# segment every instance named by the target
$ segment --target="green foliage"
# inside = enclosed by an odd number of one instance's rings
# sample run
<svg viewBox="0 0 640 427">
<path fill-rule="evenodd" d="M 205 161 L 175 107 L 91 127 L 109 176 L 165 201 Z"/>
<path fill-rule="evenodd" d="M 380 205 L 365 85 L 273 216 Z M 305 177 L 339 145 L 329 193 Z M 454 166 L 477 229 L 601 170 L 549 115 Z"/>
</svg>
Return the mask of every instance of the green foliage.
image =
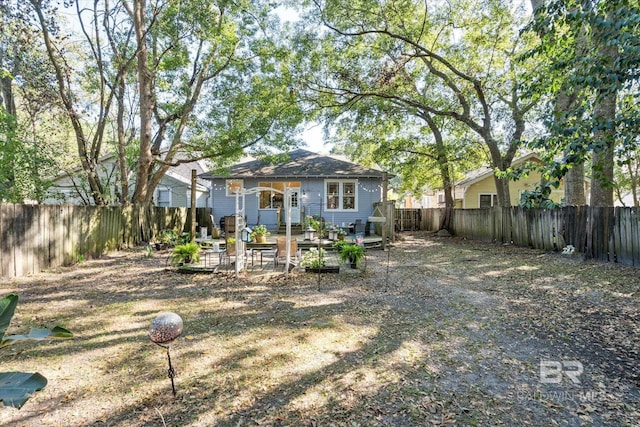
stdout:
<svg viewBox="0 0 640 427">
<path fill-rule="evenodd" d="M 309 216 L 306 218 L 306 222 L 305 227 L 309 227 L 316 231 L 317 233 L 321 232 L 324 225 L 325 224 L 321 224 L 320 217 Z"/>
<path fill-rule="evenodd" d="M 348 244 L 343 246 L 340 252 L 340 259 L 344 262 L 349 262 L 353 264 L 359 265 L 360 261 L 364 258 L 365 254 L 365 250 L 362 246 L 355 244 Z"/>
<path fill-rule="evenodd" d="M 55 77 L 49 96 L 65 109 L 66 117 L 73 122 L 74 139 L 77 143 L 76 164 L 81 164 L 93 202 L 103 204 L 111 202 L 109 186 L 96 181 L 95 165 L 110 151 L 132 169 L 117 169 L 115 181 L 126 184 L 129 175 L 135 175 L 137 188 L 127 198 L 135 203 L 150 203 L 156 186 L 171 164 L 179 164 L 206 158 L 211 159 L 214 168 L 224 168 L 247 152 L 259 154 L 288 149 L 296 145 L 295 135 L 304 116 L 293 82 L 290 49 L 282 43 L 283 33 L 276 17 L 275 5 L 265 0 L 229 2 L 203 2 L 199 0 L 184 0 L 179 2 L 148 3 L 140 15 L 145 18 L 140 27 L 146 36 L 138 41 L 129 30 L 134 26 L 133 14 L 119 2 L 105 5 L 101 2 L 86 5 L 77 12 L 74 2 L 65 2 L 55 9 L 47 2 L 17 2 L 24 22 L 32 27 L 19 33 L 36 34 L 40 39 L 34 45 L 40 46 L 45 38 L 53 44 L 42 62 L 50 66 L 55 63 L 62 72 L 42 74 Z M 73 33 L 63 39 L 57 37 L 59 14 L 64 15 Z M 151 82 L 150 97 L 139 96 L 139 84 L 147 78 Z M 140 124 L 141 118 L 148 118 L 152 128 L 147 132 Z M 90 28 L 89 34 L 80 34 L 80 28 Z M 150 150 L 153 154 L 151 164 L 147 161 Z M 105 19 L 89 21 L 99 15 Z M 133 1 L 132 8 L 143 4 Z M 115 194 L 120 198 L 125 189 Z"/>
<path fill-rule="evenodd" d="M 45 147 L 45 144 L 38 140 L 26 140 L 24 127 L 19 124 L 16 116 L 8 114 L 4 107 L 0 104 L 0 200 L 12 203 L 22 203 L 26 200 L 42 200 L 46 191 L 51 184 L 50 179 L 54 173 L 54 162 L 52 156 L 56 148 Z"/>
<path fill-rule="evenodd" d="M 187 244 L 176 245 L 173 250 L 170 261 L 172 266 L 180 266 L 184 264 L 189 264 L 193 262 L 199 262 L 200 258 L 199 254 L 201 249 L 199 245 L 195 243 L 185 243 Z"/>
<path fill-rule="evenodd" d="M 157 237 L 158 242 L 164 244 L 170 245 L 172 246 L 178 243 L 178 237 L 177 233 L 173 230 L 169 229 L 164 229 L 159 232 L 159 233 Z"/>
<path fill-rule="evenodd" d="M 549 184 L 547 185 L 538 185 L 535 190 L 526 190 L 522 192 L 519 202 L 520 206 L 524 208 L 536 208 L 553 209 L 560 206 L 549 198 L 554 185 Z"/>
<path fill-rule="evenodd" d="M 312 268 L 320 268 L 326 266 L 326 252 L 324 248 L 310 248 L 303 256 L 300 262 L 301 266 Z"/>
<path fill-rule="evenodd" d="M 252 237 L 259 236 L 269 236 L 270 234 L 266 226 L 262 224 L 259 224 L 252 228 Z"/>
<path fill-rule="evenodd" d="M 357 7 L 347 0 L 329 0 L 321 2 L 312 2 L 314 9 L 306 15 L 310 22 L 297 35 L 297 58 L 305 89 L 304 98 L 332 131 L 330 142 L 365 165 L 378 164 L 402 176 L 406 189 L 421 191 L 425 185 L 449 188 L 461 174 L 489 158 L 493 166 L 502 169 L 508 167 L 525 137 L 526 122 L 538 100 L 526 96 L 520 89 L 524 71 L 534 64 L 513 61 L 530 42 L 530 36 L 519 34 L 525 18 L 523 11 L 504 2 L 477 2 L 455 1 L 436 13 L 427 13 L 423 2 L 359 2 Z M 500 203 L 509 203 L 507 187 L 498 188 Z M 315 19 L 326 28 L 319 34 L 310 29 Z"/>
<path fill-rule="evenodd" d="M 339 241 L 335 241 L 332 246 L 338 253 L 341 253 L 343 248 L 348 245 L 351 244 L 345 240 L 337 240 Z"/>
<path fill-rule="evenodd" d="M 33 393 L 42 389 L 46 386 L 47 382 L 46 378 L 38 373 L 8 372 L 0 372 L 0 401 L 5 405 L 20 409 L 26 402 Z M 11 294 L 0 299 L 0 348 L 24 341 L 51 339 L 55 338 L 64 339 L 74 337 L 71 332 L 61 327 L 57 326 L 52 329 L 31 329 L 28 334 L 6 336 L 5 333 L 9 326 L 18 303 L 18 295 Z"/>
<path fill-rule="evenodd" d="M 530 93 L 547 98 L 549 106 L 545 119 L 548 132 L 532 142 L 530 147 L 543 150 L 547 155 L 550 170 L 549 175 L 559 181 L 572 165 L 586 163 L 594 154 L 599 155 L 611 149 L 622 159 L 637 151 L 640 145 L 637 136 L 640 129 L 639 98 L 637 83 L 640 72 L 637 65 L 640 60 L 640 34 L 637 29 L 640 21 L 640 9 L 637 1 L 615 0 L 585 2 L 574 0 L 553 0 L 538 11 L 529 29 L 540 37 L 539 43 L 524 57 L 537 59 L 540 66 L 530 72 L 528 87 Z M 602 173 L 602 165 L 594 164 L 593 177 L 606 188 L 613 178 L 609 172 Z"/>
</svg>

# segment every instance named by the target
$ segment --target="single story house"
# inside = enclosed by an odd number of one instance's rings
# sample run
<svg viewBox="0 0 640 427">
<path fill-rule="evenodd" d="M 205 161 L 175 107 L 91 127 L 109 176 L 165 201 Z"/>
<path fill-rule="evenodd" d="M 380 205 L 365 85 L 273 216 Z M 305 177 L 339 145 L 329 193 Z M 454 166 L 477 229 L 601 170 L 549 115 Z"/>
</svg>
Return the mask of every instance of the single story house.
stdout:
<svg viewBox="0 0 640 427">
<path fill-rule="evenodd" d="M 169 168 L 154 191 L 153 205 L 163 207 L 189 207 L 191 194 L 191 170 L 195 168 L 197 176 L 205 172 L 209 169 L 202 161 L 194 161 Z M 52 186 L 48 190 L 47 194 L 42 204 L 65 204 L 88 205 L 93 204 L 93 199 L 83 170 L 78 166 L 54 178 Z M 99 169 L 99 176 L 104 186 L 108 191 L 107 198 L 109 202 L 116 203 L 119 186 L 117 159 L 116 155 L 108 155 L 100 160 Z M 197 177 L 196 186 L 196 201 L 197 207 L 207 207 L 209 199 L 209 181 Z M 129 193 L 133 194 L 135 182 L 135 171 L 131 171 L 129 182 Z"/>
<path fill-rule="evenodd" d="M 492 207 L 497 204 L 497 193 L 494 178 L 494 169 L 489 166 L 485 166 L 468 172 L 463 179 L 455 183 L 453 194 L 456 208 L 463 208 L 467 209 Z M 534 190 L 541 181 L 541 174 L 536 171 L 531 171 L 527 176 L 515 181 L 509 181 L 511 206 L 518 206 L 521 194 L 526 190 Z M 445 207 L 444 190 L 440 189 L 433 191 L 426 191 L 420 199 L 415 199 L 405 203 L 417 207 Z M 530 153 L 513 160 L 512 167 L 518 167 L 528 162 L 543 163 L 537 153 Z M 564 196 L 564 180 L 561 180 L 559 188 L 552 190 L 550 197 L 555 203 L 562 203 Z M 590 181 L 585 178 L 585 193 L 588 198 Z"/>
<path fill-rule="evenodd" d="M 262 189 L 244 197 L 244 211 L 248 225 L 264 224 L 271 231 L 277 231 L 286 221 L 284 194 L 286 188 L 291 193 L 291 224 L 302 225 L 306 216 L 322 217 L 325 222 L 343 227 L 360 220 L 364 225 L 374 210 L 374 203 L 381 202 L 384 173 L 378 169 L 365 167 L 335 156 L 319 154 L 302 149 L 289 152 L 287 159 L 281 162 L 271 163 L 261 160 L 251 160 L 231 167 L 228 175 L 206 173 L 200 176 L 211 182 L 210 204 L 216 221 L 223 217 L 234 215 L 236 211 L 236 192 L 244 189 L 249 191 L 258 187 Z"/>
</svg>

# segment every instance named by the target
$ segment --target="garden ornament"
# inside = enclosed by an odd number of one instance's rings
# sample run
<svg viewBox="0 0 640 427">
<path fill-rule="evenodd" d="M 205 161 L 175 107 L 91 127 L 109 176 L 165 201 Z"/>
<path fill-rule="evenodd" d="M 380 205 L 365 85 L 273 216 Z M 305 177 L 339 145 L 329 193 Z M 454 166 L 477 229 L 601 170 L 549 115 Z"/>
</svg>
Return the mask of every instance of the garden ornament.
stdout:
<svg viewBox="0 0 640 427">
<path fill-rule="evenodd" d="M 160 346 L 166 349 L 169 364 L 168 375 L 171 380 L 173 395 L 176 396 L 174 381 L 175 372 L 172 366 L 170 354 L 170 344 L 181 335 L 183 328 L 183 322 L 180 316 L 171 312 L 165 312 L 160 314 L 152 321 L 149 334 L 151 341 Z"/>
</svg>

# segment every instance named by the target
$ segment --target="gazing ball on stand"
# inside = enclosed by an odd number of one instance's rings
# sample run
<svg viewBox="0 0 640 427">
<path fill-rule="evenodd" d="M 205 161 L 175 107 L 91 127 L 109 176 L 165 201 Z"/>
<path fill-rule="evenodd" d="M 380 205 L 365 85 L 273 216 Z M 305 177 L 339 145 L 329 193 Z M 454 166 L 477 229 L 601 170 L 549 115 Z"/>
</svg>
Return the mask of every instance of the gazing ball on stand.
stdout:
<svg viewBox="0 0 640 427">
<path fill-rule="evenodd" d="M 183 330 L 183 322 L 180 316 L 171 312 L 166 312 L 160 314 L 152 321 L 149 334 L 151 341 L 159 345 L 168 345 L 180 336 Z"/>
</svg>

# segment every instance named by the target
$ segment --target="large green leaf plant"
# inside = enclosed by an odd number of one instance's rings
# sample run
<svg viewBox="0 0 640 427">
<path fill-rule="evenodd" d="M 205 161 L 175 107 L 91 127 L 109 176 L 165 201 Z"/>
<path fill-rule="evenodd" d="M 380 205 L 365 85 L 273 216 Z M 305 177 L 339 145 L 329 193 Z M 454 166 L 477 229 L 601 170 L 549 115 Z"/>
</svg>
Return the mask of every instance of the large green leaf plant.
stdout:
<svg viewBox="0 0 640 427">
<path fill-rule="evenodd" d="M 0 401 L 5 405 L 20 409 L 24 405 L 31 395 L 37 391 L 41 390 L 47 385 L 47 379 L 39 373 L 13 372 L 0 372 Z M 0 299 L 0 348 L 14 344 L 21 341 L 32 340 L 38 341 L 46 339 L 59 338 L 63 339 L 73 337 L 72 333 L 62 327 L 56 326 L 52 329 L 47 329 L 35 328 L 30 330 L 28 334 L 18 335 L 4 335 L 9 326 L 18 303 L 18 296 L 14 294 L 10 294 Z"/>
</svg>

